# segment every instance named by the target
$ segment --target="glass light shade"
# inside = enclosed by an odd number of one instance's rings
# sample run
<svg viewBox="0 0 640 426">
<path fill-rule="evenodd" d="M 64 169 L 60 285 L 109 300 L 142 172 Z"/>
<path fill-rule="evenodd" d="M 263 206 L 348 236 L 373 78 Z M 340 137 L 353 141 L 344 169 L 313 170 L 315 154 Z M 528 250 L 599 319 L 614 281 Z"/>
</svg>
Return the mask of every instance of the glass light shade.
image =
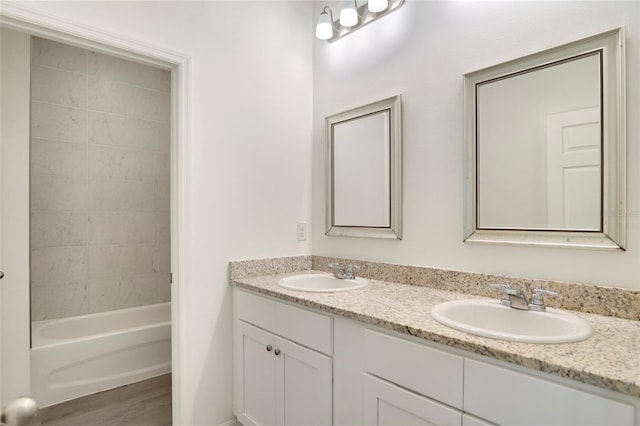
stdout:
<svg viewBox="0 0 640 426">
<path fill-rule="evenodd" d="M 320 15 L 317 22 L 316 29 L 316 38 L 323 40 L 327 40 L 333 37 L 333 28 L 332 24 L 331 19 L 328 13 L 323 11 Z"/>
<path fill-rule="evenodd" d="M 387 9 L 388 7 L 388 0 L 369 0 L 368 3 L 368 10 L 371 12 L 378 13 L 383 11 Z"/>
<path fill-rule="evenodd" d="M 353 4 L 341 9 L 340 17 L 339 21 L 341 26 L 346 27 L 352 27 L 358 23 L 358 14 Z"/>
</svg>

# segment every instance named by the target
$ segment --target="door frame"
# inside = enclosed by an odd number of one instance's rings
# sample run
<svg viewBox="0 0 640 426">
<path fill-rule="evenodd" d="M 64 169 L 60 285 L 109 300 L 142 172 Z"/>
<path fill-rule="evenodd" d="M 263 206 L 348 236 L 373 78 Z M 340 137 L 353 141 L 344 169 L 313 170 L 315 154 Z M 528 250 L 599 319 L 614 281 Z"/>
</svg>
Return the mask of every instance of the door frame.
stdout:
<svg viewBox="0 0 640 426">
<path fill-rule="evenodd" d="M 189 255 L 190 246 L 189 241 L 191 233 L 189 220 L 191 207 L 190 162 L 191 164 L 189 111 L 191 59 L 189 55 L 161 48 L 115 34 L 63 21 L 54 16 L 35 11 L 13 2 L 3 2 L 0 8 L 0 25 L 32 35 L 123 58 L 170 70 L 171 74 L 171 213 L 171 260 L 172 282 L 171 290 L 172 344 L 172 401 L 173 423 L 180 424 L 183 417 L 182 408 L 190 405 L 183 399 L 187 392 L 182 392 L 182 385 L 187 375 L 183 367 L 189 345 L 181 341 L 188 336 L 185 305 L 190 284 Z M 26 300 L 12 301 L 20 306 L 28 315 L 30 302 L 27 296 Z"/>
</svg>

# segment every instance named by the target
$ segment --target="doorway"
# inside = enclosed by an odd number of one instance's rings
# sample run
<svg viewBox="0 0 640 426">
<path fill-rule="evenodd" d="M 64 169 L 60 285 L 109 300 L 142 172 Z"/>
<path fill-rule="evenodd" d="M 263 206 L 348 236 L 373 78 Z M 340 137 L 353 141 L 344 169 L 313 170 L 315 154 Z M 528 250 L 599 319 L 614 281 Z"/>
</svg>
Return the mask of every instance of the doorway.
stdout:
<svg viewBox="0 0 640 426">
<path fill-rule="evenodd" d="M 184 242 L 184 233 L 178 233 L 178 229 L 186 229 L 184 220 L 189 203 L 189 192 L 178 188 L 186 188 L 188 158 L 186 116 L 186 97 L 188 58 L 172 52 L 168 52 L 138 43 L 126 40 L 31 13 L 13 5 L 3 5 L 1 27 L 24 33 L 114 56 L 170 70 L 171 82 L 170 144 L 171 170 L 170 176 L 171 188 L 170 202 L 171 230 L 171 268 L 173 283 L 171 290 L 172 307 L 171 348 L 173 364 L 173 413 L 175 422 L 179 424 L 180 414 L 180 330 L 182 325 L 179 321 L 181 300 L 180 294 L 186 289 L 186 280 L 182 279 L 186 272 L 180 266 L 179 260 L 185 257 L 187 248 Z M 0 347 L 3 378 L 2 401 L 9 401 L 18 394 L 24 394 L 24 383 L 29 383 L 29 370 L 12 362 L 11 357 L 4 357 L 10 344 L 13 353 L 28 352 L 28 338 L 26 349 L 24 342 L 13 340 L 11 335 L 3 333 Z M 29 318 L 29 298 L 28 293 L 15 298 L 3 297 L 0 314 L 3 328 L 7 321 L 7 307 L 11 306 L 11 317 L 17 325 L 15 318 Z M 10 294 L 10 290 L 3 288 L 3 295 Z M 28 135 L 28 127 L 22 130 Z M 184 282 L 183 286 L 178 286 L 177 282 Z M 5 380 L 10 372 L 11 380 Z M 2 263 L 8 260 L 3 256 Z M 3 163 L 8 159 L 2 157 Z M 3 285 L 10 282 L 5 280 Z"/>
</svg>

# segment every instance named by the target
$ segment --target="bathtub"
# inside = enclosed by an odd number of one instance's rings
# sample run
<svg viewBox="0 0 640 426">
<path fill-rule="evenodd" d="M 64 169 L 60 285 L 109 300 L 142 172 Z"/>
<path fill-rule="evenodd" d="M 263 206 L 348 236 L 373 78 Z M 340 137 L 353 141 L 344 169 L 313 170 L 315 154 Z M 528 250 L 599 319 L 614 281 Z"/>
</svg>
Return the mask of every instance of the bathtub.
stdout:
<svg viewBox="0 0 640 426">
<path fill-rule="evenodd" d="M 31 377 L 31 394 L 41 408 L 46 406 L 164 374 L 171 372 L 171 324 L 170 303 L 157 304 L 68 318 L 32 322 Z"/>
</svg>

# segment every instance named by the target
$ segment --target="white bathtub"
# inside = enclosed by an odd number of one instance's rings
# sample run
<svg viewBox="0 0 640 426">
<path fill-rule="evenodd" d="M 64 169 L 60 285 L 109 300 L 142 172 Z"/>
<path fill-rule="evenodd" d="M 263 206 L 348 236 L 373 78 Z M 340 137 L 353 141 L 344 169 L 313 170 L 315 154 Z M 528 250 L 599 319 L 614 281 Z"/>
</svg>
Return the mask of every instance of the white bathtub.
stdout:
<svg viewBox="0 0 640 426">
<path fill-rule="evenodd" d="M 32 322 L 31 377 L 31 394 L 41 408 L 46 406 L 164 374 L 171 372 L 171 326 L 170 303 L 159 304 L 68 318 Z"/>
</svg>

